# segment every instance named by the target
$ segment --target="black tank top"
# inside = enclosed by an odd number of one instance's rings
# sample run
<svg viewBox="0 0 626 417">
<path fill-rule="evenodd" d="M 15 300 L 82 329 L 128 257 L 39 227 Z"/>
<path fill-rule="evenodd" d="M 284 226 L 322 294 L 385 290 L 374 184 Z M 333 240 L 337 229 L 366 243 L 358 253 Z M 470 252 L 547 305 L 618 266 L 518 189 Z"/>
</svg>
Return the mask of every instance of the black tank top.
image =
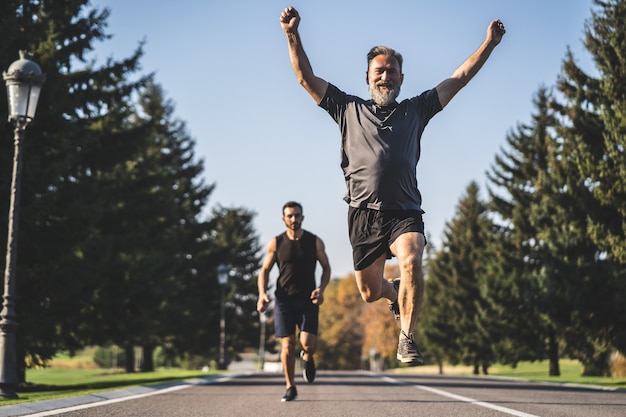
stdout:
<svg viewBox="0 0 626 417">
<path fill-rule="evenodd" d="M 275 294 L 278 299 L 288 297 L 308 299 L 312 291 L 316 288 L 315 271 L 317 261 L 316 254 L 316 236 L 310 232 L 304 231 L 301 238 L 297 240 L 290 240 L 285 231 L 276 237 L 276 254 L 279 273 Z"/>
</svg>

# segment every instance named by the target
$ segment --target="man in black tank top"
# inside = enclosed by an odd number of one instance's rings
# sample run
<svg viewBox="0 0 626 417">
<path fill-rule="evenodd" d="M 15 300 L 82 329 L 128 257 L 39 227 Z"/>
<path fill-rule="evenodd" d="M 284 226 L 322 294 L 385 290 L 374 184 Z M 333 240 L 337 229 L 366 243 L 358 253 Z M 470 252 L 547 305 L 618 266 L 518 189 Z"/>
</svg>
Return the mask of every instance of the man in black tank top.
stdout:
<svg viewBox="0 0 626 417">
<path fill-rule="evenodd" d="M 304 218 L 302 206 L 298 202 L 289 201 L 283 207 L 283 219 L 287 230 L 269 241 L 258 279 L 259 298 L 257 308 L 259 312 L 264 313 L 271 298 L 267 293 L 270 272 L 274 265 L 278 265 L 279 275 L 276 282 L 274 314 L 275 336 L 281 340 L 281 361 L 286 382 L 286 394 L 282 397 L 282 401 L 291 401 L 297 399 L 297 392 L 294 375 L 295 369 L 296 326 L 300 331 L 299 338 L 302 349 L 300 356 L 303 360 L 304 378 L 309 383 L 314 382 L 316 371 L 313 355 L 315 352 L 317 341 L 319 307 L 324 301 L 324 291 L 330 279 L 331 270 L 323 242 L 320 238 L 300 227 Z M 318 261 L 321 265 L 322 272 L 319 287 L 316 283 L 315 269 Z"/>
</svg>

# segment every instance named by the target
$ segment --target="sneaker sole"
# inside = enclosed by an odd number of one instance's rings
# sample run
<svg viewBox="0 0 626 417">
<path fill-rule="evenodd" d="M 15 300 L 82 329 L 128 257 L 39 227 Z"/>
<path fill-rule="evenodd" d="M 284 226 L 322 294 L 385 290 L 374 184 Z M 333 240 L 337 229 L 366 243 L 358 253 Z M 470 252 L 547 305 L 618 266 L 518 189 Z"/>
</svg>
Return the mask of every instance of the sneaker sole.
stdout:
<svg viewBox="0 0 626 417">
<path fill-rule="evenodd" d="M 410 364 L 416 366 L 425 364 L 423 358 L 407 358 L 402 356 L 398 354 L 397 356 L 397 360 L 401 361 L 399 362 Z"/>
<path fill-rule="evenodd" d="M 314 369 L 312 378 L 309 379 L 307 375 L 306 364 L 306 360 L 305 362 L 303 358 L 304 354 L 304 351 L 300 351 L 300 359 L 302 360 L 304 369 L 302 374 L 304 379 L 307 383 L 313 383 L 315 379 L 316 375 L 316 369 Z"/>
<path fill-rule="evenodd" d="M 307 375 L 306 370 L 303 371 L 303 376 L 304 380 L 308 383 L 313 383 L 315 380 L 315 376 L 312 377 L 314 378 L 309 379 Z"/>
</svg>

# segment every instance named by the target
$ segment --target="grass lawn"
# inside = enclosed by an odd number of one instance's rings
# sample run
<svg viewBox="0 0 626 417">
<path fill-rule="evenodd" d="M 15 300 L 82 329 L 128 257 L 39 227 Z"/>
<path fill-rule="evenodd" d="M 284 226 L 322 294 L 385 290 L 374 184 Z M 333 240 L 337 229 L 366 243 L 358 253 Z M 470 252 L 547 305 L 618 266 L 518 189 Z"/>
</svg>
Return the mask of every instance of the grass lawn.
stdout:
<svg viewBox="0 0 626 417">
<path fill-rule="evenodd" d="M 548 367 L 549 365 L 547 361 L 530 363 L 526 362 L 514 369 L 509 366 L 495 366 L 490 369 L 490 374 L 494 376 L 512 377 L 537 381 L 553 382 L 573 384 L 579 384 L 599 386 L 607 388 L 626 388 L 626 377 L 598 377 L 582 376 L 583 367 L 578 361 L 570 360 L 559 360 L 561 376 L 556 377 L 548 375 Z"/>
<path fill-rule="evenodd" d="M 578 361 L 562 359 L 559 363 L 561 375 L 557 377 L 548 375 L 548 361 L 536 362 L 522 362 L 515 368 L 497 364 L 489 368 L 489 376 L 516 378 L 534 381 L 551 382 L 567 384 L 575 384 L 590 385 L 613 389 L 614 388 L 626 389 L 626 377 L 594 377 L 582 376 L 583 367 Z M 398 368 L 397 372 L 404 372 L 420 374 L 438 374 L 439 370 L 437 366 L 411 367 Z M 444 375 L 459 375 L 472 376 L 473 367 L 464 366 L 444 366 Z"/>
<path fill-rule="evenodd" d="M 189 379 L 205 377 L 217 374 L 217 371 L 210 371 L 206 372 L 177 369 L 159 369 L 153 372 L 138 372 L 129 374 L 122 372 L 113 372 L 109 370 L 97 369 L 86 369 L 48 368 L 44 369 L 27 370 L 27 376 L 28 386 L 19 389 L 17 393 L 19 398 L 15 399 L 0 399 L 0 406 L 53 399 L 63 398 L 114 390 L 134 386 L 144 386 L 157 385 L 182 381 Z"/>
<path fill-rule="evenodd" d="M 164 368 L 151 372 L 137 372 L 128 374 L 119 369 L 118 370 L 98 368 L 93 360 L 94 348 L 88 348 L 71 357 L 65 354 L 61 354 L 54 358 L 48 368 L 42 369 L 27 369 L 26 374 L 27 386 L 18 388 L 17 392 L 19 399 L 0 399 L 0 406 L 85 395 L 135 386 L 145 386 L 165 384 L 214 375 L 219 373 L 214 370 L 206 372 L 201 371 L 185 370 L 177 368 Z"/>
</svg>

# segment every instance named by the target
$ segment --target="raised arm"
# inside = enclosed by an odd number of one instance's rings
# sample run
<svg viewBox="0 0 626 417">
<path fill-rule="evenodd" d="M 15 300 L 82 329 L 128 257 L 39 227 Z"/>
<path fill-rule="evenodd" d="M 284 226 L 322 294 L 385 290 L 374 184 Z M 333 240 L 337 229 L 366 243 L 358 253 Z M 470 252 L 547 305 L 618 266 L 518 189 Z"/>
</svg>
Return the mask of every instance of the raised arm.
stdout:
<svg viewBox="0 0 626 417">
<path fill-rule="evenodd" d="M 477 50 L 459 66 L 449 78 L 441 82 L 436 88 L 442 108 L 446 106 L 451 100 L 477 73 L 487 60 L 493 50 L 500 42 L 506 31 L 503 24 L 500 20 L 493 20 L 488 27 L 486 38 Z"/>
<path fill-rule="evenodd" d="M 280 20 L 281 26 L 287 37 L 289 53 L 291 64 L 298 81 L 312 97 L 318 105 L 326 92 L 328 83 L 315 75 L 308 58 L 303 48 L 301 40 L 298 31 L 298 27 L 301 19 L 296 9 L 292 7 L 288 7 L 281 13 Z"/>
</svg>

